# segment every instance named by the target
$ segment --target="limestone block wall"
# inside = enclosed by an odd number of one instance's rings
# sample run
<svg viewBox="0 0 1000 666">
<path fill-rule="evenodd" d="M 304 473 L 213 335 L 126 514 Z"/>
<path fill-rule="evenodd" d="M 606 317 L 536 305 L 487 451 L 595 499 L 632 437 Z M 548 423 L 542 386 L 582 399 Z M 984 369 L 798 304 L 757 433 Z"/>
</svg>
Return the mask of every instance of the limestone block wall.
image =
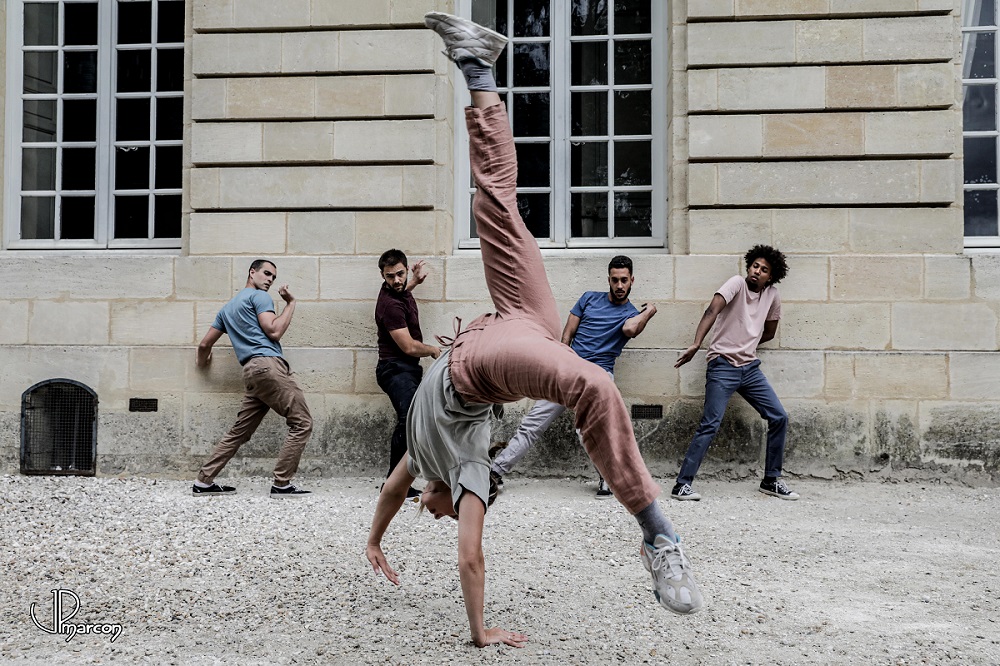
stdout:
<svg viewBox="0 0 1000 666">
<path fill-rule="evenodd" d="M 741 254 L 756 242 L 775 244 L 788 254 L 792 272 L 780 288 L 785 306 L 778 337 L 762 350 L 765 368 L 791 415 L 787 473 L 826 476 L 888 473 L 990 482 L 999 477 L 1000 256 L 962 253 L 959 3 L 955 0 L 680 0 L 670 3 L 667 242 L 661 252 L 635 251 L 634 302 L 656 302 L 661 312 L 623 354 L 615 374 L 627 402 L 664 405 L 664 419 L 635 421 L 640 447 L 656 474 L 673 475 L 700 416 L 705 356 L 674 370 L 715 287 L 742 269 Z M 469 319 L 491 308 L 478 253 L 454 250 L 454 70 L 421 20 L 429 9 L 455 11 L 445 0 L 194 0 L 189 15 L 184 248 L 174 254 L 101 253 L 84 255 L 4 252 L 0 265 L 5 316 L 0 325 L 0 466 L 16 469 L 21 391 L 43 378 L 70 377 L 90 385 L 100 394 L 99 471 L 190 475 L 234 417 L 241 389 L 240 369 L 223 337 L 209 371 L 194 368 L 194 347 L 222 305 L 244 282 L 250 260 L 268 256 L 301 302 L 284 344 L 318 424 L 302 465 L 304 474 L 377 473 L 385 463 L 394 415 L 375 381 L 374 303 L 380 283 L 375 259 L 391 245 L 429 262 L 432 276 L 418 290 L 424 335 L 451 334 L 454 316 Z M 765 432 L 757 413 L 735 398 L 703 472 L 742 476 L 758 472 Z M 546 255 L 546 268 L 562 313 L 587 289 L 604 290 L 608 252 Z M 530 454 L 523 469 L 530 473 L 590 473 L 566 415 Z M 268 474 L 285 429 L 273 414 L 230 467 L 233 473 Z M 128 413 L 129 397 L 157 397 L 156 413 Z M 509 436 L 527 402 L 515 405 L 495 436 Z"/>
</svg>

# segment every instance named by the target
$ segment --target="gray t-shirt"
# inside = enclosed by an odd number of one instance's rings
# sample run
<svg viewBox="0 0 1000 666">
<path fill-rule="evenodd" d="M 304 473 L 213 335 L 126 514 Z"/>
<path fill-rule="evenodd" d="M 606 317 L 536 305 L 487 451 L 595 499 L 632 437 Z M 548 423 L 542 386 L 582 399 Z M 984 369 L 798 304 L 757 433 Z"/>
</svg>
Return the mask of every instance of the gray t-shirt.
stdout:
<svg viewBox="0 0 1000 666">
<path fill-rule="evenodd" d="M 248 287 L 243 289 L 226 304 L 218 313 L 211 327 L 228 334 L 238 360 L 241 365 L 254 356 L 282 357 L 281 345 L 267 337 L 259 323 L 258 314 L 265 312 L 275 312 L 273 301 L 265 291 Z"/>
<path fill-rule="evenodd" d="M 420 384 L 410 406 L 407 418 L 407 448 L 409 455 L 408 470 L 411 476 L 446 482 L 451 489 L 453 505 L 457 514 L 459 501 L 464 489 L 477 495 L 486 507 L 488 503 L 490 462 L 488 453 L 491 435 L 490 415 L 493 404 L 465 404 L 451 383 L 447 349 L 430 367 Z"/>
</svg>

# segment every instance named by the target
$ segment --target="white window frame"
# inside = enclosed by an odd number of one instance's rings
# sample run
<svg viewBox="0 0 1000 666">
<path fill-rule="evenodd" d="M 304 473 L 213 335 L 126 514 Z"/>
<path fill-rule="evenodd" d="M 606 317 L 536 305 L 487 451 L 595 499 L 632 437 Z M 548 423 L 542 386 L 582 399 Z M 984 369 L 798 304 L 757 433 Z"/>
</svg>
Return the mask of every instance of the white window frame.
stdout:
<svg viewBox="0 0 1000 666">
<path fill-rule="evenodd" d="M 571 199 L 570 176 L 570 56 L 571 52 L 569 0 L 551 0 L 550 36 L 548 40 L 553 63 L 549 81 L 550 103 L 551 171 L 549 188 L 536 188 L 538 192 L 554 190 L 550 207 L 550 239 L 538 238 L 539 247 L 545 250 L 572 250 L 626 248 L 664 248 L 666 244 L 668 188 L 667 85 L 668 73 L 667 50 L 669 29 L 666 2 L 651 0 L 651 119 L 652 229 L 650 237 L 570 238 L 570 211 Z M 454 241 L 456 250 L 479 249 L 479 238 L 470 238 L 471 220 L 469 145 L 463 110 L 472 102 L 463 83 L 455 87 L 455 153 Z M 472 0 L 458 0 L 458 14 L 471 17 Z M 609 185 L 601 188 L 573 187 L 574 192 L 590 189 L 625 191 L 624 187 Z M 613 102 L 608 111 L 608 132 L 612 134 L 614 126 Z M 516 92 L 531 92 L 538 89 L 517 87 Z M 585 91 L 587 86 L 572 86 L 572 91 Z M 617 86 L 613 89 L 627 89 L 632 86 Z M 613 35 L 608 35 L 604 41 L 613 41 Z M 560 82 L 558 91 L 552 82 Z M 460 78 L 462 74 L 456 70 L 455 75 Z M 609 218 L 614 215 L 609 207 Z M 608 11 L 614 11 L 610 2 Z M 508 78 L 514 74 L 508 69 Z"/>
<path fill-rule="evenodd" d="M 121 50 L 151 48 L 151 93 L 117 93 L 118 98 L 138 97 L 159 98 L 183 97 L 183 91 L 156 92 L 157 12 L 154 2 L 151 29 L 152 43 L 117 45 L 118 0 L 98 1 L 96 174 L 95 179 L 95 239 L 21 239 L 21 192 L 22 147 L 32 147 L 22 141 L 23 119 L 23 62 L 24 0 L 7 0 L 6 102 L 3 245 L 5 249 L 54 250 L 161 249 L 181 249 L 182 238 L 112 239 L 114 193 L 111 188 L 114 171 L 114 148 L 118 146 L 183 147 L 183 139 L 161 140 L 154 138 L 156 104 L 151 104 L 150 137 L 148 141 L 114 141 L 116 121 L 117 53 Z M 148 226 L 152 230 L 155 198 L 150 193 L 183 196 L 183 188 L 155 188 L 153 159 L 150 159 L 150 181 L 148 189 L 120 191 L 129 194 L 147 194 L 149 206 Z M 93 49 L 89 47 L 55 46 L 49 47 L 30 47 L 34 50 L 68 51 Z M 44 4 L 73 4 L 76 0 L 28 0 Z M 57 150 L 56 175 L 58 192 L 61 164 Z M 63 116 L 57 116 L 57 136 L 61 136 Z M 65 93 L 55 93 L 54 98 L 60 100 L 74 97 Z M 59 210 L 56 206 L 56 228 L 59 229 Z M 63 43 L 62 27 L 57 42 Z M 170 42 L 162 44 L 173 46 L 184 42 Z M 61 138 L 55 145 L 62 145 Z"/>
<path fill-rule="evenodd" d="M 963 126 L 963 140 L 967 138 L 993 138 L 995 146 L 1000 146 L 1000 108 L 997 104 L 1000 100 L 997 98 L 1000 80 L 996 77 L 990 78 L 966 78 L 965 73 L 965 64 L 963 60 L 962 67 L 962 97 L 964 101 L 966 87 L 970 85 L 975 86 L 993 86 L 995 115 L 995 130 L 966 131 Z M 977 33 L 995 32 L 994 57 L 995 72 L 1000 74 L 1000 25 L 984 26 L 965 26 L 962 19 L 961 36 L 961 50 L 964 50 L 965 35 Z M 997 236 L 964 236 L 964 247 L 971 249 L 1000 249 L 1000 228 Z M 995 196 L 1000 193 L 1000 174 L 998 172 L 995 183 L 979 184 L 968 184 L 963 182 L 963 203 L 965 192 L 976 190 L 994 192 Z M 1000 171 L 1000 147 L 997 147 L 997 164 Z M 970 6 L 968 0 L 962 4 L 964 9 Z M 964 234 L 964 215 L 963 217 L 963 236 Z M 999 20 L 994 12 L 995 20 Z"/>
</svg>

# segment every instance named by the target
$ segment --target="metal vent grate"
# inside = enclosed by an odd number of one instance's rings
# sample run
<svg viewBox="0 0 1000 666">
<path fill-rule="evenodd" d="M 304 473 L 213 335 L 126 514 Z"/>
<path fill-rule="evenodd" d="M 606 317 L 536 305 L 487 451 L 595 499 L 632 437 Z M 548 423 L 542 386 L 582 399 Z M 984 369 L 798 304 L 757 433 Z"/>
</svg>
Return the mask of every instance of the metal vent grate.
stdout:
<svg viewBox="0 0 1000 666">
<path fill-rule="evenodd" d="M 634 404 L 631 407 L 631 417 L 634 419 L 663 419 L 663 405 Z"/>
<path fill-rule="evenodd" d="M 21 417 L 21 473 L 26 474 L 82 475 L 92 476 L 96 473 L 97 395 L 93 390 L 79 382 L 67 379 L 51 379 L 36 384 L 23 393 Z"/>
<path fill-rule="evenodd" d="M 158 399 L 154 398 L 130 398 L 129 403 L 129 412 L 158 412 Z"/>
</svg>

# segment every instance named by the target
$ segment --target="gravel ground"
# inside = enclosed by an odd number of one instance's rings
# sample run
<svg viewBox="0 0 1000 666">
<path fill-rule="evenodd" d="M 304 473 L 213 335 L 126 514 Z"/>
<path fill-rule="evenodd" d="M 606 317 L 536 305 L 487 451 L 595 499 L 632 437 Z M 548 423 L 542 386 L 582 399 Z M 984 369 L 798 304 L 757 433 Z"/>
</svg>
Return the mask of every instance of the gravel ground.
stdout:
<svg viewBox="0 0 1000 666">
<path fill-rule="evenodd" d="M 228 479 L 240 488 L 236 497 L 191 498 L 189 482 L 142 479 L 96 479 L 0 476 L 3 584 L 0 588 L 0 661 L 17 663 L 296 664 L 642 664 L 1000 664 L 1000 579 L 998 575 L 1000 491 L 938 485 L 792 481 L 802 500 L 785 502 L 758 494 L 752 482 L 700 481 L 701 503 L 663 502 L 682 535 L 706 600 L 706 610 L 692 617 L 673 616 L 654 603 L 649 577 L 638 560 L 638 526 L 616 502 L 596 502 L 592 481 L 513 479 L 488 516 L 484 539 L 487 567 L 487 623 L 528 633 L 526 649 L 472 647 L 455 564 L 456 524 L 405 507 L 388 532 L 384 548 L 403 579 L 398 589 L 372 573 L 361 555 L 379 484 L 375 479 L 326 479 L 307 483 L 316 493 L 309 499 L 274 501 L 266 497 L 267 479 Z M 28 610 L 35 603 L 37 624 L 53 630 L 53 589 L 68 589 L 81 600 L 72 623 L 121 626 L 121 635 L 53 635 L 36 626 Z M 63 593 L 65 618 L 75 604 Z"/>
</svg>

